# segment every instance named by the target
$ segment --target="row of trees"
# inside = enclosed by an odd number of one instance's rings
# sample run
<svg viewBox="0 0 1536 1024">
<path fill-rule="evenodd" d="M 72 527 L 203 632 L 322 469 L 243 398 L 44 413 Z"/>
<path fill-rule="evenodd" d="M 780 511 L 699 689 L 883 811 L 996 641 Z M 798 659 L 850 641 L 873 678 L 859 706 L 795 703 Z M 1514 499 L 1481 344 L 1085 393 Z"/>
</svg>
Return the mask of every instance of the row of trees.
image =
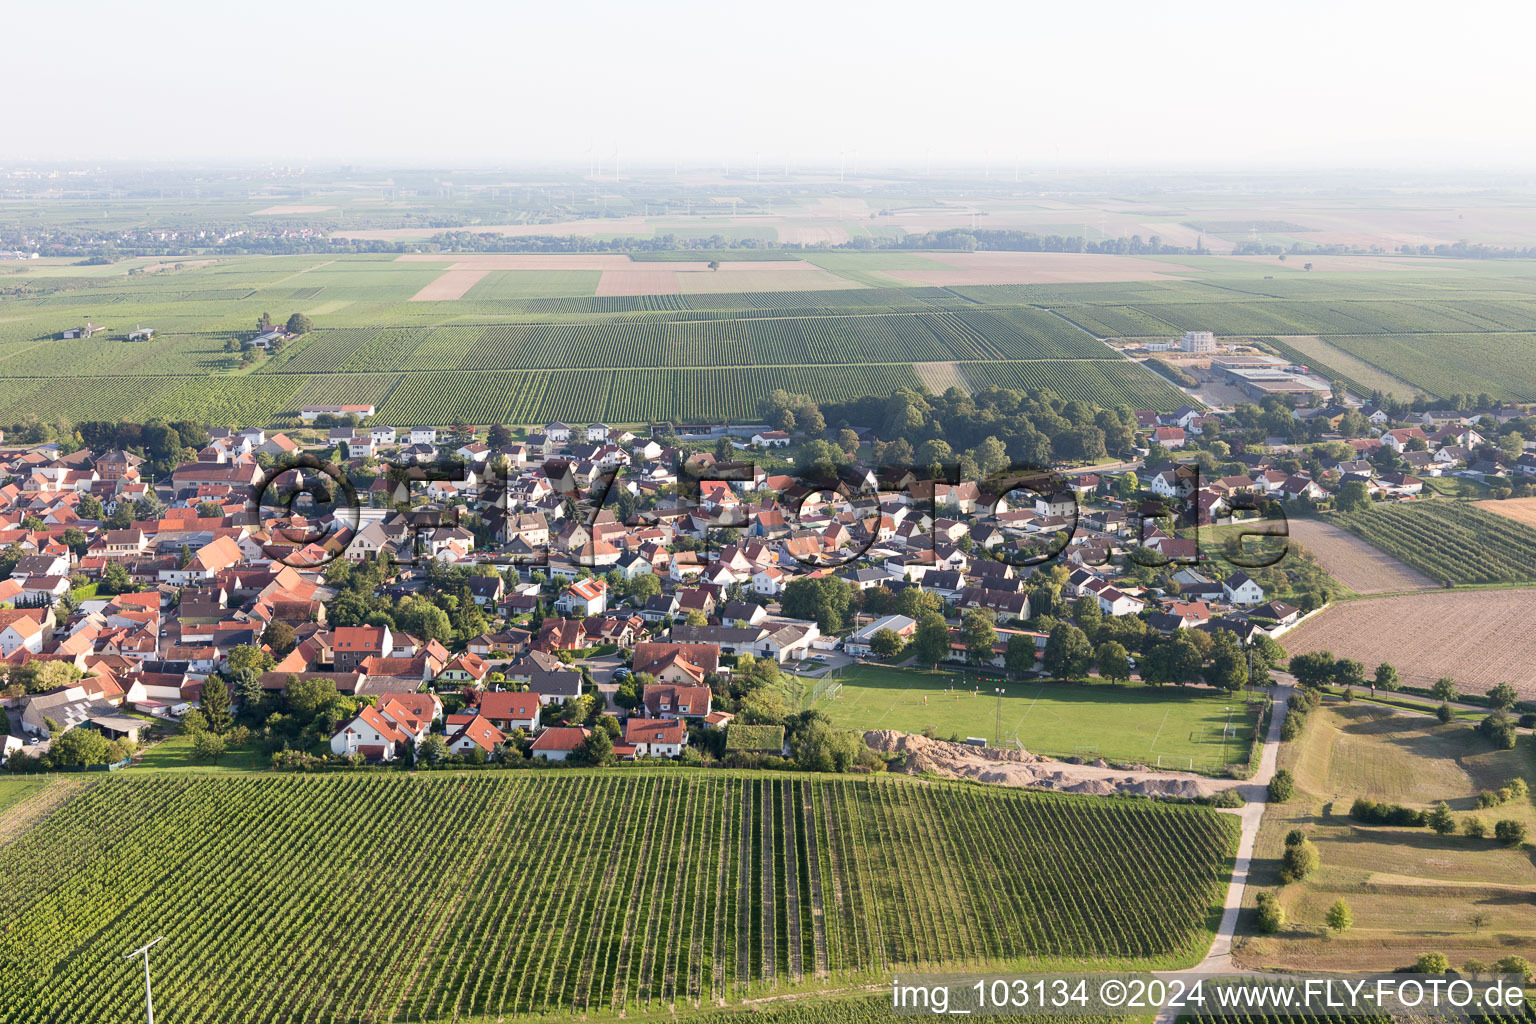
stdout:
<svg viewBox="0 0 1536 1024">
<path fill-rule="evenodd" d="M 1342 688 L 1346 700 L 1351 700 L 1356 688 L 1368 687 L 1373 697 L 1377 690 L 1396 692 L 1403 686 L 1396 667 L 1387 662 L 1379 663 L 1369 675 L 1364 664 L 1354 659 L 1334 657 L 1331 651 L 1322 650 L 1300 654 L 1290 659 L 1289 669 L 1300 685 L 1315 690 L 1334 685 Z M 1519 703 L 1519 692 L 1508 682 L 1495 685 L 1487 693 L 1486 700 L 1491 712 L 1478 723 L 1478 731 L 1501 749 L 1514 749 L 1517 736 L 1517 722 L 1510 713 Z M 1429 695 L 1441 702 L 1436 712 L 1442 724 L 1454 720 L 1455 712 L 1450 704 L 1461 697 L 1455 679 L 1441 676 L 1429 689 Z"/>
</svg>

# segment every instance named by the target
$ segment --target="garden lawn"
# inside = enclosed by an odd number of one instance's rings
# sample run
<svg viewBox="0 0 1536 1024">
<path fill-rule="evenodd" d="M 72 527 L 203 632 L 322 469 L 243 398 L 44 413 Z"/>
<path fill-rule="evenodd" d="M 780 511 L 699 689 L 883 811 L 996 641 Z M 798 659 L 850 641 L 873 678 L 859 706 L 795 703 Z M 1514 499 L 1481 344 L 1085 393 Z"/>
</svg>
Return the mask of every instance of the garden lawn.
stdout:
<svg viewBox="0 0 1536 1024">
<path fill-rule="evenodd" d="M 1056 756 L 1082 756 L 1157 766 L 1161 755 L 1163 767 L 1218 772 L 1228 763 L 1246 763 L 1260 704 L 1247 704 L 1242 693 L 1231 695 L 1201 687 L 1152 687 L 1137 683 L 1115 686 L 1101 682 L 1064 684 L 1012 681 L 1001 683 L 973 676 L 961 683 L 958 670 L 932 671 L 863 665 L 845 669 L 831 684 L 842 683 L 840 697 L 826 697 L 829 686 L 818 684 L 812 696 L 813 706 L 840 727 L 862 731 L 881 729 L 920 734 L 929 728 L 940 738 L 984 737 L 992 744 L 1011 740 L 1013 732 L 1027 751 Z M 998 684 L 1005 690 L 1001 703 L 1001 738 L 998 733 Z"/>
<path fill-rule="evenodd" d="M 271 767 L 269 760 L 263 758 L 253 742 L 241 747 L 231 747 L 214 762 L 199 759 L 194 753 L 192 736 L 183 734 L 176 734 L 143 748 L 128 771 L 136 773 L 147 769 L 160 770 L 189 770 L 222 772 L 258 770 Z"/>
</svg>

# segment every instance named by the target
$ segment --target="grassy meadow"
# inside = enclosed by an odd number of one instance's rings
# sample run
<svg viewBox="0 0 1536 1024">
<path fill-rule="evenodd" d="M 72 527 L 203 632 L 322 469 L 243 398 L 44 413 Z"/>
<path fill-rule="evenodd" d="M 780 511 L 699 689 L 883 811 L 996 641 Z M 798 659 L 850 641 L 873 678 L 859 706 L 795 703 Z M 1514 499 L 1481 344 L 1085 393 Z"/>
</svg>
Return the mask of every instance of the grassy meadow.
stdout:
<svg viewBox="0 0 1536 1024">
<path fill-rule="evenodd" d="M 932 671 L 863 665 L 844 669 L 832 682 L 841 683 L 840 697 L 829 697 L 823 685 L 808 693 L 813 706 L 844 728 L 921 733 L 931 729 L 939 738 L 983 737 L 996 746 L 1016 735 L 1029 752 L 1058 756 L 1102 757 L 1111 761 L 1156 766 L 1161 755 L 1164 767 L 1219 772 L 1226 764 L 1246 762 L 1260 705 L 1245 703 L 1243 694 L 1230 695 L 1198 687 L 1154 687 L 1133 683 L 1117 687 L 1106 683 L 1058 684 L 1012 681 L 1001 684 L 951 671 Z M 1000 699 L 993 692 L 999 684 L 1006 691 Z"/>
<path fill-rule="evenodd" d="M 1244 902 L 1251 908 L 1259 891 L 1276 891 L 1291 921 L 1279 935 L 1254 934 L 1249 919 L 1236 956 L 1244 966 L 1306 970 L 1388 970 L 1412 962 L 1422 951 L 1444 952 L 1457 967 L 1473 958 L 1487 962 L 1536 948 L 1536 906 L 1529 897 L 1536 885 L 1536 866 L 1530 848 L 1508 849 L 1491 838 L 1475 839 L 1459 833 L 1442 837 L 1430 829 L 1365 826 L 1347 817 L 1351 803 L 1359 796 L 1424 809 L 1446 800 L 1458 821 L 1476 815 L 1490 827 L 1504 817 L 1519 820 L 1536 830 L 1536 811 L 1529 799 L 1486 809 L 1477 808 L 1477 793 L 1501 787 L 1517 776 L 1536 784 L 1536 740 L 1524 732 L 1513 751 L 1496 750 L 1464 720 L 1442 725 L 1432 718 L 1360 702 L 1327 705 L 1314 712 L 1303 736 L 1281 748 L 1280 766 L 1294 772 L 1298 792 L 1292 801 L 1269 805 L 1257 841 L 1254 874 Z M 1303 881 L 1279 887 L 1278 870 L 1287 831 L 1301 827 L 1319 848 L 1322 868 Z M 1356 923 L 1342 935 L 1329 935 L 1323 923 L 1328 908 L 1341 897 L 1350 905 Z"/>
</svg>

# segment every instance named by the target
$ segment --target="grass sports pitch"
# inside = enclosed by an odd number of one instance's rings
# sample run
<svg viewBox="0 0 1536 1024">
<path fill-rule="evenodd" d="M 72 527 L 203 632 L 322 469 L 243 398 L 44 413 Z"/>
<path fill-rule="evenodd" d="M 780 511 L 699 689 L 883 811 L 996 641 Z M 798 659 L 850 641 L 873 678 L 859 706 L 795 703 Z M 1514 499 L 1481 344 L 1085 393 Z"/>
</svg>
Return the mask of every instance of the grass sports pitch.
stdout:
<svg viewBox="0 0 1536 1024">
<path fill-rule="evenodd" d="M 839 726 L 858 730 L 887 729 L 918 734 L 931 727 L 939 738 L 985 737 L 991 745 L 1016 738 L 1030 752 L 1058 756 L 1102 757 L 1117 762 L 1133 762 L 1162 767 L 1217 772 L 1226 764 L 1246 761 L 1261 704 L 1244 702 L 1244 695 L 1181 687 L 1156 688 L 1134 683 L 1117 687 L 1102 683 L 1056 684 L 1016 681 L 999 683 L 955 671 L 930 671 L 862 665 L 845 668 L 838 677 L 806 691 L 811 704 Z M 1005 691 L 1001 699 L 1001 738 L 998 734 L 999 702 L 993 690 L 1000 684 Z"/>
</svg>

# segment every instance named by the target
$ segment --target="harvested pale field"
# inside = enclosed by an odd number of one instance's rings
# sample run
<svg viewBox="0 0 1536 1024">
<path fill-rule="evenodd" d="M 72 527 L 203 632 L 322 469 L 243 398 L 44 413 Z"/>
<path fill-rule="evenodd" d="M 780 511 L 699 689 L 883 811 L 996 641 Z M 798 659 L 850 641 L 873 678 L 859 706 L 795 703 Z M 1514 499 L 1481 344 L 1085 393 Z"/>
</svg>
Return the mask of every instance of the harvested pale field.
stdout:
<svg viewBox="0 0 1536 1024">
<path fill-rule="evenodd" d="M 857 219 L 866 219 L 873 212 L 867 199 L 853 197 L 823 197 L 818 199 L 808 212 L 811 217 L 845 219 L 851 217 Z"/>
<path fill-rule="evenodd" d="M 722 263 L 719 271 L 679 272 L 678 279 L 681 292 L 685 294 L 703 294 L 772 291 L 812 291 L 857 289 L 865 286 L 804 263 L 784 264 L 776 262 L 758 262 L 733 265 L 743 269 L 728 271 L 732 264 Z"/>
<path fill-rule="evenodd" d="M 1444 269 L 1451 261 L 1431 258 L 1409 257 L 1330 255 L 1308 255 L 1303 262 L 1311 264 L 1311 273 L 1330 272 L 1423 271 Z M 1247 266 L 1262 265 L 1267 269 L 1278 269 L 1284 272 L 1287 268 L 1283 266 L 1276 268 L 1273 256 L 1231 256 L 1227 258 L 1238 264 Z M 1299 264 L 1289 270 L 1304 272 Z"/>
<path fill-rule="evenodd" d="M 1405 400 L 1411 399 L 1415 391 L 1413 386 L 1372 364 L 1340 348 L 1324 338 L 1314 335 L 1276 335 L 1277 339 L 1284 342 L 1309 357 L 1339 373 L 1347 375 L 1363 386 Z"/>
<path fill-rule="evenodd" d="M 556 236 L 635 235 L 650 237 L 654 232 L 648 221 L 641 217 L 601 218 L 542 224 L 488 225 L 454 227 L 450 229 L 433 227 L 363 230 L 337 229 L 331 237 L 359 240 L 402 241 L 425 239 L 446 230 L 486 235 L 493 234 L 508 236 Z"/>
<path fill-rule="evenodd" d="M 1345 602 L 1329 608 L 1283 636 L 1282 643 L 1291 655 L 1320 650 L 1359 660 L 1370 668 L 1384 661 L 1395 665 L 1405 683 L 1427 687 L 1442 677 L 1452 677 L 1464 692 L 1483 693 L 1501 681 L 1512 684 L 1525 700 L 1536 698 L 1536 632 L 1529 627 L 1536 610 L 1536 589 L 1428 592 Z"/>
<path fill-rule="evenodd" d="M 1526 525 L 1536 527 L 1536 497 L 1528 497 L 1502 500 L 1487 500 L 1473 503 L 1486 511 L 1509 518 Z"/>
<path fill-rule="evenodd" d="M 913 364 L 913 369 L 922 383 L 932 393 L 936 395 L 942 394 L 951 387 L 957 387 L 962 391 L 969 392 L 969 388 L 954 362 L 921 362 Z"/>
<path fill-rule="evenodd" d="M 458 300 L 486 275 L 490 270 L 477 270 L 449 269 L 420 289 L 409 301 L 415 302 L 426 301 L 445 301 Z"/>
<path fill-rule="evenodd" d="M 443 254 L 407 254 L 396 257 L 398 262 L 451 263 L 450 270 L 531 270 L 535 271 L 608 270 L 641 269 L 649 265 L 637 263 L 624 254 L 588 254 L 574 255 L 552 254 L 487 254 L 465 255 Z M 685 266 L 706 266 L 702 263 Z"/>
<path fill-rule="evenodd" d="M 1231 242 L 1205 234 L 1194 228 L 1173 221 L 1138 221 L 1128 235 L 1140 234 L 1144 237 L 1158 236 L 1164 244 L 1189 247 L 1193 248 L 1198 243 L 1215 252 L 1229 251 L 1235 247 Z"/>
<path fill-rule="evenodd" d="M 817 226 L 805 224 L 781 225 L 776 228 L 778 239 L 781 243 L 808 246 L 820 244 L 840 245 L 849 242 L 849 234 L 844 228 L 831 226 Z"/>
<path fill-rule="evenodd" d="M 1331 574 L 1346 586 L 1360 594 L 1372 594 L 1434 589 L 1438 586 L 1434 580 L 1401 562 L 1355 535 L 1331 524 L 1312 519 L 1296 519 L 1288 522 L 1289 536 L 1310 551 Z"/>
<path fill-rule="evenodd" d="M 888 276 L 912 285 L 945 287 L 954 286 L 1010 284 L 1119 282 L 1186 278 L 1189 269 L 1174 264 L 1128 256 L 1070 253 L 973 252 L 944 254 L 936 261 L 958 269 L 912 270 L 894 270 L 885 272 Z"/>
<path fill-rule="evenodd" d="M 145 265 L 138 268 L 140 272 L 146 274 L 155 273 L 178 268 L 187 268 L 217 263 L 221 260 L 211 258 L 205 259 L 170 260 Z"/>
<path fill-rule="evenodd" d="M 596 296 L 629 296 L 675 294 L 680 292 L 677 273 L 670 269 L 646 270 L 603 270 L 595 292 Z"/>
<path fill-rule="evenodd" d="M 251 215 L 297 215 L 319 213 L 332 210 L 337 207 L 327 205 L 275 205 L 255 212 Z"/>
<path fill-rule="evenodd" d="M 733 293 L 737 292 L 834 290 L 862 288 L 864 284 L 846 279 L 802 260 L 744 261 L 721 261 L 717 269 L 711 270 L 707 261 L 668 262 L 664 263 L 632 262 L 627 261 L 617 266 L 604 266 L 596 292 L 599 296 Z"/>
<path fill-rule="evenodd" d="M 355 300 L 345 299 L 347 300 L 331 300 L 320 304 L 312 308 L 305 310 L 305 314 L 312 317 L 333 314 L 353 304 Z"/>
</svg>

